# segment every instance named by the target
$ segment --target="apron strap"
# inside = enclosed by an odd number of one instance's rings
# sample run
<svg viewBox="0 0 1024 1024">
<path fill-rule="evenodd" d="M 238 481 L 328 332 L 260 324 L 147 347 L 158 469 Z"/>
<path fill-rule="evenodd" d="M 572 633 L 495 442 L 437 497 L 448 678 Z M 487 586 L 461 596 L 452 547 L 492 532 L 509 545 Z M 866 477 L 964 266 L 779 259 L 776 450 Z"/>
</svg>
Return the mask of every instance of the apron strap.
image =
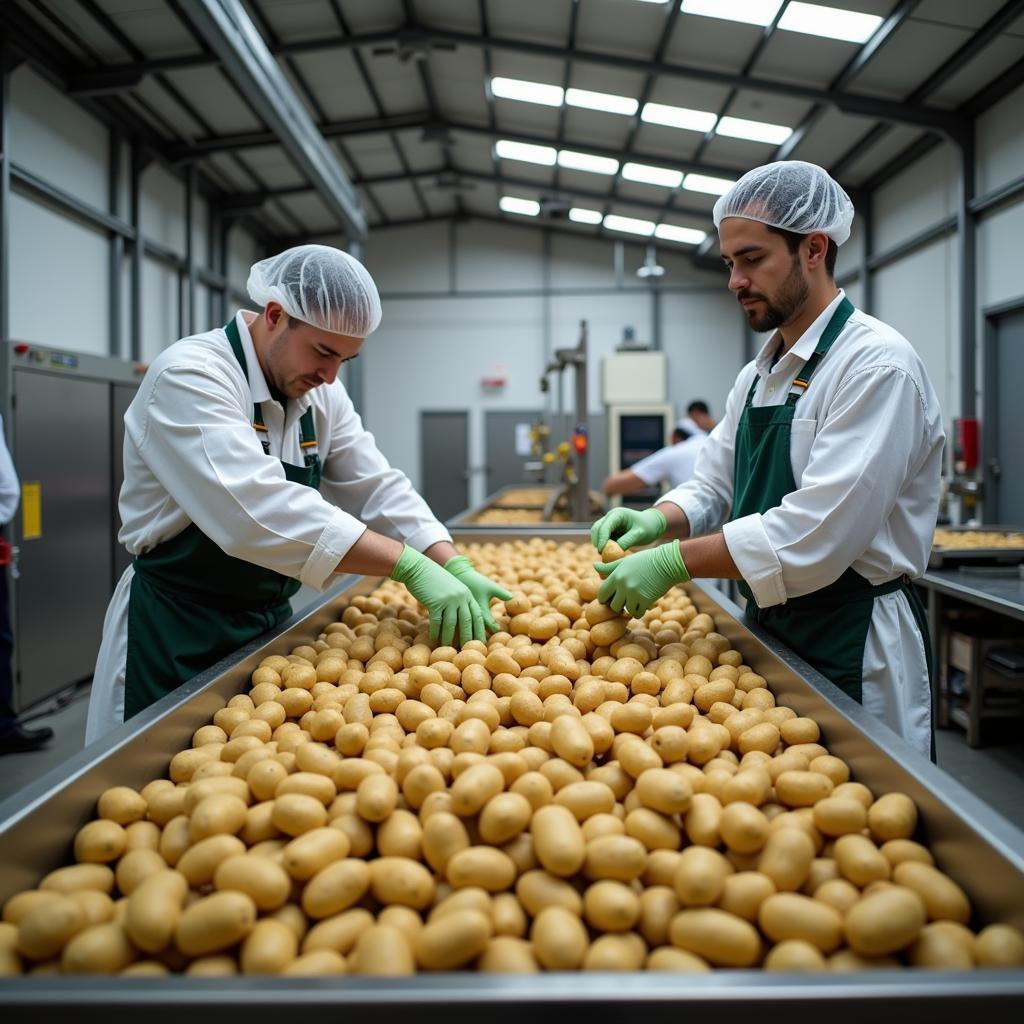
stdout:
<svg viewBox="0 0 1024 1024">
<path fill-rule="evenodd" d="M 316 433 L 312 405 L 303 414 L 300 420 L 300 448 L 303 453 L 305 467 L 311 466 L 318 457 Z M 248 366 L 236 321 L 233 317 L 226 325 L 224 329 L 234 354 L 245 376 L 248 377 Z M 261 437 L 261 442 L 265 453 L 269 454 L 270 446 L 260 404 L 253 402 L 253 427 Z"/>
<path fill-rule="evenodd" d="M 794 407 L 806 390 L 814 373 L 825 355 L 838 337 L 855 308 L 845 295 L 826 326 L 814 351 L 805 364 L 803 370 L 793 382 L 785 404 L 789 407 Z M 745 403 L 745 408 L 750 408 L 760 379 L 756 372 Z"/>
</svg>

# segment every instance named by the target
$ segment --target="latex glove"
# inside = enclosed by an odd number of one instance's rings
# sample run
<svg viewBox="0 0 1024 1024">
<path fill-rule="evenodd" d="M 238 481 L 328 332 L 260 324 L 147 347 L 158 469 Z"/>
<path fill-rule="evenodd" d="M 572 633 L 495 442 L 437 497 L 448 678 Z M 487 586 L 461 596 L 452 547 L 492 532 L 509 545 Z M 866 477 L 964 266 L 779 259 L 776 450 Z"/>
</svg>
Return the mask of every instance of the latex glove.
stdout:
<svg viewBox="0 0 1024 1024">
<path fill-rule="evenodd" d="M 670 542 L 609 563 L 596 563 L 595 569 L 606 578 L 598 593 L 598 600 L 619 613 L 625 612 L 637 618 L 642 617 L 652 604 L 677 584 L 687 582 L 691 578 L 683 560 L 679 542 Z"/>
<path fill-rule="evenodd" d="M 404 583 L 414 597 L 427 608 L 430 618 L 430 639 L 433 644 L 439 637 L 443 646 L 451 645 L 457 630 L 460 646 L 472 639 L 486 641 L 484 621 L 474 596 L 466 585 L 431 559 L 406 545 L 391 574 L 392 579 Z"/>
<path fill-rule="evenodd" d="M 634 546 L 652 543 L 662 536 L 667 527 L 667 520 L 664 514 L 656 508 L 641 510 L 619 507 L 609 512 L 594 524 L 591 531 L 592 545 L 601 553 L 609 539 L 615 539 L 625 551 Z"/>
<path fill-rule="evenodd" d="M 490 613 L 490 601 L 495 598 L 503 600 L 511 600 L 513 595 L 492 580 L 478 572 L 470 559 L 463 555 L 457 555 L 446 561 L 443 568 L 462 582 L 470 591 L 480 610 L 485 628 L 493 633 L 499 628 Z"/>
</svg>

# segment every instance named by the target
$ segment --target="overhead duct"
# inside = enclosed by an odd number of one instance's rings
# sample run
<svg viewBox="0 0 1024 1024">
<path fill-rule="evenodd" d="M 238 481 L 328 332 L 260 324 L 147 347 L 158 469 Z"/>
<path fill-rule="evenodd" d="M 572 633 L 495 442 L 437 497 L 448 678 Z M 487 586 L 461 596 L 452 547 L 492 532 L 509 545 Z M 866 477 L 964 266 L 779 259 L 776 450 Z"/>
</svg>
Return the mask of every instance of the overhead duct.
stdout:
<svg viewBox="0 0 1024 1024">
<path fill-rule="evenodd" d="M 292 87 L 281 71 L 255 26 L 239 0 L 180 0 L 180 5 L 212 51 L 222 63 L 232 81 L 255 111 L 263 118 L 289 156 L 306 176 L 331 211 L 338 216 L 349 239 L 356 240 L 366 237 L 367 226 L 361 205 L 352 183 Z"/>
</svg>

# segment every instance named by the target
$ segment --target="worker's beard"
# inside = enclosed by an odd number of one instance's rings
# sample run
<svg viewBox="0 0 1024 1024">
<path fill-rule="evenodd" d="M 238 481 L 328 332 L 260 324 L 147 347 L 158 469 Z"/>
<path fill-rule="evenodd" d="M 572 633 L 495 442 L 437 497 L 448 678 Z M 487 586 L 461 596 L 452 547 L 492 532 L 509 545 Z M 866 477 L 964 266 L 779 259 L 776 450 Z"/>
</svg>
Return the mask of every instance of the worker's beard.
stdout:
<svg viewBox="0 0 1024 1024">
<path fill-rule="evenodd" d="M 740 301 L 753 298 L 763 300 L 765 307 L 764 312 L 759 315 L 754 307 L 746 311 L 749 324 L 753 331 L 761 333 L 775 330 L 791 321 L 807 301 L 809 290 L 807 282 L 802 273 L 798 257 L 794 257 L 790 272 L 773 298 L 769 300 L 766 296 L 747 291 L 739 293 L 737 297 Z"/>
</svg>

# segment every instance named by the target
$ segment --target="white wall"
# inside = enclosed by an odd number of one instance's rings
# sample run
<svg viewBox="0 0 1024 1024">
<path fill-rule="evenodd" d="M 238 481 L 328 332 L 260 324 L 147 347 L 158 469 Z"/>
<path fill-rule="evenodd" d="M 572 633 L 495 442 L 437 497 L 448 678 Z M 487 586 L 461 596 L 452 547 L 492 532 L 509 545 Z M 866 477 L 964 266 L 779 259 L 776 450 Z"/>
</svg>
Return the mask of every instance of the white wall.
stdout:
<svg viewBox="0 0 1024 1024">
<path fill-rule="evenodd" d="M 484 417 L 487 410 L 555 407 L 558 398 L 541 394 L 537 385 L 550 349 L 576 346 L 582 319 L 588 322 L 588 402 L 591 412 L 601 412 L 600 360 L 620 343 L 624 326 L 633 326 L 639 339 L 651 340 L 655 326 L 652 296 L 634 275 L 643 258 L 642 246 L 625 243 L 624 289 L 617 289 L 613 242 L 551 234 L 547 290 L 545 286 L 544 237 L 539 230 L 472 220 L 456 227 L 453 262 L 449 224 L 430 224 L 374 232 L 363 255 L 383 294 L 383 325 L 367 343 L 360 358 L 366 424 L 389 459 L 420 484 L 420 412 L 427 409 L 467 409 L 470 415 L 470 465 L 481 466 L 484 458 Z M 724 276 L 694 270 L 687 254 L 666 249 L 657 253 L 667 287 L 687 286 L 691 291 L 665 293 L 661 300 L 662 339 L 669 363 L 669 397 L 681 410 L 692 397 L 706 398 L 718 412 L 742 362 L 743 330 L 736 304 L 727 293 Z M 485 392 L 479 381 L 501 369 L 508 382 L 499 394 Z M 472 475 L 470 500 L 478 503 L 485 495 L 482 475 Z M 565 408 L 573 401 L 571 373 L 565 376 Z"/>
<path fill-rule="evenodd" d="M 105 231 L 21 189 L 15 181 L 12 190 L 9 233 L 9 336 L 41 344 L 102 355 L 111 354 L 108 270 L 111 241 Z M 109 213 L 109 129 L 24 65 L 11 78 L 10 147 L 13 164 L 94 209 Z M 184 259 L 186 243 L 184 179 L 159 163 L 150 163 L 141 175 L 140 218 L 144 238 Z M 179 307 L 179 270 L 149 255 L 143 260 L 140 354 L 147 360 L 182 335 L 182 319 Z M 243 288 L 250 263 L 262 254 L 250 233 L 236 228 L 229 235 L 229 281 L 236 287 Z M 119 354 L 128 356 L 131 318 L 130 259 L 125 259 L 121 279 L 121 337 L 116 344 Z M 197 267 L 206 264 L 206 202 L 199 197 L 195 205 L 193 246 Z M 118 205 L 120 218 L 128 220 L 127 145 L 122 149 L 122 187 Z M 201 288 L 195 305 L 197 330 L 209 327 L 206 288 Z"/>
</svg>

